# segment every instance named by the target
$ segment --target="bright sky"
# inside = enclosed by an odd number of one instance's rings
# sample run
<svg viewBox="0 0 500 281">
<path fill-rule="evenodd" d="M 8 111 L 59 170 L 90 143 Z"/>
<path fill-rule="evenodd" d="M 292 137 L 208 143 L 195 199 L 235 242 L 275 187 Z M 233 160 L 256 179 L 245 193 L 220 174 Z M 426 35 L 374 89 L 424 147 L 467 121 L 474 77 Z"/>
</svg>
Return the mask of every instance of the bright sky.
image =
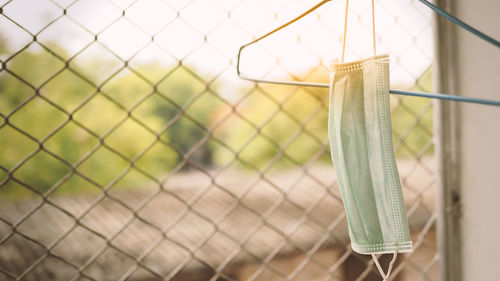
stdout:
<svg viewBox="0 0 500 281">
<path fill-rule="evenodd" d="M 224 70 L 222 77 L 226 84 L 240 84 L 235 74 L 236 54 L 241 45 L 293 18 L 319 1 L 301 0 L 156 0 L 79 0 L 67 9 L 67 15 L 86 27 L 88 32 L 66 17 L 60 19 L 37 36 L 40 42 L 57 41 L 73 55 L 94 39 L 92 34 L 98 34 L 98 39 L 122 58 L 137 63 L 154 61 L 169 65 L 180 59 L 197 67 L 201 72 L 214 74 Z M 282 67 L 295 74 L 300 74 L 319 64 L 321 59 L 326 66 L 330 59 L 339 57 L 344 15 L 345 1 L 332 1 L 297 23 L 265 40 L 258 46 L 249 48 L 243 55 L 243 71 L 256 77 L 268 73 L 267 78 L 282 78 L 283 72 L 276 68 L 276 57 Z M 411 84 L 432 62 L 432 48 L 431 11 L 417 2 L 406 0 L 378 0 L 376 6 L 377 54 L 389 53 L 391 57 L 391 84 Z M 346 61 L 372 56 L 371 31 L 371 0 L 351 0 L 348 29 Z M 37 33 L 49 22 L 64 12 L 49 0 L 15 0 L 3 7 L 3 13 L 33 33 Z M 0 32 L 6 36 L 12 53 L 33 40 L 29 35 L 0 14 Z M 79 56 L 112 56 L 101 48 L 93 46 Z M 53 0 L 63 8 L 71 4 L 71 0 Z M 137 55 L 133 56 L 141 47 L 148 46 Z M 103 31 L 115 18 L 119 20 Z M 124 8 L 126 18 L 121 18 Z M 0 6 L 8 1 L 0 0 Z M 234 65 L 228 68 L 230 59 Z M 153 36 L 155 44 L 150 44 Z"/>
</svg>

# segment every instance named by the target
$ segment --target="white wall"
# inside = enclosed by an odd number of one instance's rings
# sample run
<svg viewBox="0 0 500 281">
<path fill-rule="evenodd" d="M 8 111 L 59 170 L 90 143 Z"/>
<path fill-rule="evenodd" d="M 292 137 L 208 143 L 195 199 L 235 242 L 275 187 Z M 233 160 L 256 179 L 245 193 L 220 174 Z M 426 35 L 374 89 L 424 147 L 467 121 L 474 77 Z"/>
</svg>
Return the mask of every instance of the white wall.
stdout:
<svg viewBox="0 0 500 281">
<path fill-rule="evenodd" d="M 450 268 L 454 271 L 460 271 L 462 280 L 498 281 L 500 277 L 500 107 L 496 107 L 461 103 L 450 105 L 443 104 L 438 113 L 443 119 L 437 127 L 448 134 L 448 139 L 444 138 L 440 148 L 441 156 L 450 159 L 441 159 L 442 169 L 445 205 L 441 208 L 448 220 L 443 224 L 452 223 L 460 233 L 453 233 L 454 226 L 448 225 L 448 231 L 442 231 L 441 242 L 449 247 L 455 244 L 443 241 L 457 239 L 456 249 L 450 249 L 444 263 L 451 267 L 456 266 L 462 268 Z M 489 44 L 460 29 L 438 22 L 438 28 L 442 28 L 440 42 L 447 48 L 438 47 L 437 61 L 441 80 L 440 90 L 453 90 L 455 94 L 474 97 L 500 100 L 500 49 Z M 444 0 L 439 3 L 447 5 L 446 9 L 451 9 L 456 16 L 500 41 L 500 0 Z M 450 190 L 458 192 L 458 204 L 453 205 Z M 452 257 L 455 250 L 460 260 L 456 262 L 450 261 L 458 257 Z M 454 273 L 449 273 L 447 280 L 452 280 Z"/>
</svg>

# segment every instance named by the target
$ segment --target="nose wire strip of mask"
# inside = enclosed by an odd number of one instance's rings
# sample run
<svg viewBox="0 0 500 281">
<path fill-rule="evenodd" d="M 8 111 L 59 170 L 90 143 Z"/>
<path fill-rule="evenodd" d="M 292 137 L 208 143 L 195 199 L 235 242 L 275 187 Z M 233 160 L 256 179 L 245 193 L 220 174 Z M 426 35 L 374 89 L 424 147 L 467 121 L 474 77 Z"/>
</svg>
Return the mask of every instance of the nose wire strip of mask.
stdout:
<svg viewBox="0 0 500 281">
<path fill-rule="evenodd" d="M 283 85 L 308 87 L 329 88 L 330 84 L 324 83 L 300 82 L 284 81 L 280 81 L 247 77 L 240 72 L 240 60 L 243 49 L 261 40 L 290 25 L 304 17 L 326 3 L 333 0 L 323 0 L 297 17 L 281 26 L 250 42 L 240 47 L 237 57 L 237 64 L 236 68 L 238 77 L 245 80 L 260 83 L 276 84 Z M 439 93 L 431 93 L 400 90 L 395 90 L 391 89 L 390 92 L 392 94 L 418 97 L 444 100 L 460 102 L 471 103 L 494 106 L 500 106 L 500 101 L 496 100 L 475 98 Z M 493 45 L 500 48 L 500 42 L 469 25 L 434 5 L 426 0 L 418 0 L 423 4 L 430 8 L 439 15 L 443 17 L 462 28 Z"/>
</svg>

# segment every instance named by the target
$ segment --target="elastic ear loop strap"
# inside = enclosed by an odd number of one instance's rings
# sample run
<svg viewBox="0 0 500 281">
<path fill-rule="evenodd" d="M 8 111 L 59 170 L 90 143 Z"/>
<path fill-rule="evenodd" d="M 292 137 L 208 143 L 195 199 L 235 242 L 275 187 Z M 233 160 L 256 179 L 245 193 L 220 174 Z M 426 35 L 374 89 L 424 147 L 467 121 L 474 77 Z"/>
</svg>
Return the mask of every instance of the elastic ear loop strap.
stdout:
<svg viewBox="0 0 500 281">
<path fill-rule="evenodd" d="M 384 281 L 388 280 L 390 275 L 392 271 L 393 266 L 397 258 L 397 253 L 396 251 L 393 255 L 393 257 L 389 265 L 389 267 L 387 273 L 384 273 L 384 272 L 375 254 L 372 254 L 372 257 L 376 265 L 379 272 L 383 278 Z"/>
<path fill-rule="evenodd" d="M 347 28 L 348 18 L 349 4 L 349 0 L 346 0 L 345 15 L 344 23 L 343 40 L 342 44 L 341 61 L 343 64 L 344 60 L 346 42 Z M 372 30 L 373 50 L 373 54 L 375 57 L 376 53 L 376 44 L 375 23 L 375 9 L 374 0 L 371 0 L 372 16 Z"/>
</svg>

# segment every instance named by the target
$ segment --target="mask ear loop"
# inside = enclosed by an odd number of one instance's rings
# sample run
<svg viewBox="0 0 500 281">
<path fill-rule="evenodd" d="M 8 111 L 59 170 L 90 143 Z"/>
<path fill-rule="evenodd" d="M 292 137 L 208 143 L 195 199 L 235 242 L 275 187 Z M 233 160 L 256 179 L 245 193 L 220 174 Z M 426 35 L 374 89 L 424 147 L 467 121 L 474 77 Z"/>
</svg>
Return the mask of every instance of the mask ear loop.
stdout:
<svg viewBox="0 0 500 281">
<path fill-rule="evenodd" d="M 345 62 L 344 61 L 345 49 L 346 45 L 347 25 L 348 22 L 349 0 L 346 0 L 345 15 L 344 26 L 343 37 L 342 46 L 341 59 L 341 63 Z M 376 56 L 376 43 L 375 22 L 375 7 L 374 0 L 371 0 L 372 12 L 372 31 L 373 51 L 373 56 Z"/>
<path fill-rule="evenodd" d="M 393 266 L 397 258 L 397 252 L 395 252 L 391 261 L 386 275 L 386 272 L 385 274 L 377 258 L 373 253 L 372 256 L 372 257 L 376 265 L 379 272 L 383 278 L 384 281 L 387 281 L 389 278 L 392 271 Z"/>
<path fill-rule="evenodd" d="M 371 1 L 372 11 L 372 27 L 373 45 L 373 56 L 376 56 L 376 42 L 375 25 L 375 7 L 374 0 Z"/>
<path fill-rule="evenodd" d="M 344 58 L 346 42 L 347 28 L 348 16 L 348 12 L 349 0 L 346 0 L 345 13 L 344 27 L 343 36 L 342 46 L 341 57 L 341 63 L 345 62 L 344 61 Z"/>
</svg>

